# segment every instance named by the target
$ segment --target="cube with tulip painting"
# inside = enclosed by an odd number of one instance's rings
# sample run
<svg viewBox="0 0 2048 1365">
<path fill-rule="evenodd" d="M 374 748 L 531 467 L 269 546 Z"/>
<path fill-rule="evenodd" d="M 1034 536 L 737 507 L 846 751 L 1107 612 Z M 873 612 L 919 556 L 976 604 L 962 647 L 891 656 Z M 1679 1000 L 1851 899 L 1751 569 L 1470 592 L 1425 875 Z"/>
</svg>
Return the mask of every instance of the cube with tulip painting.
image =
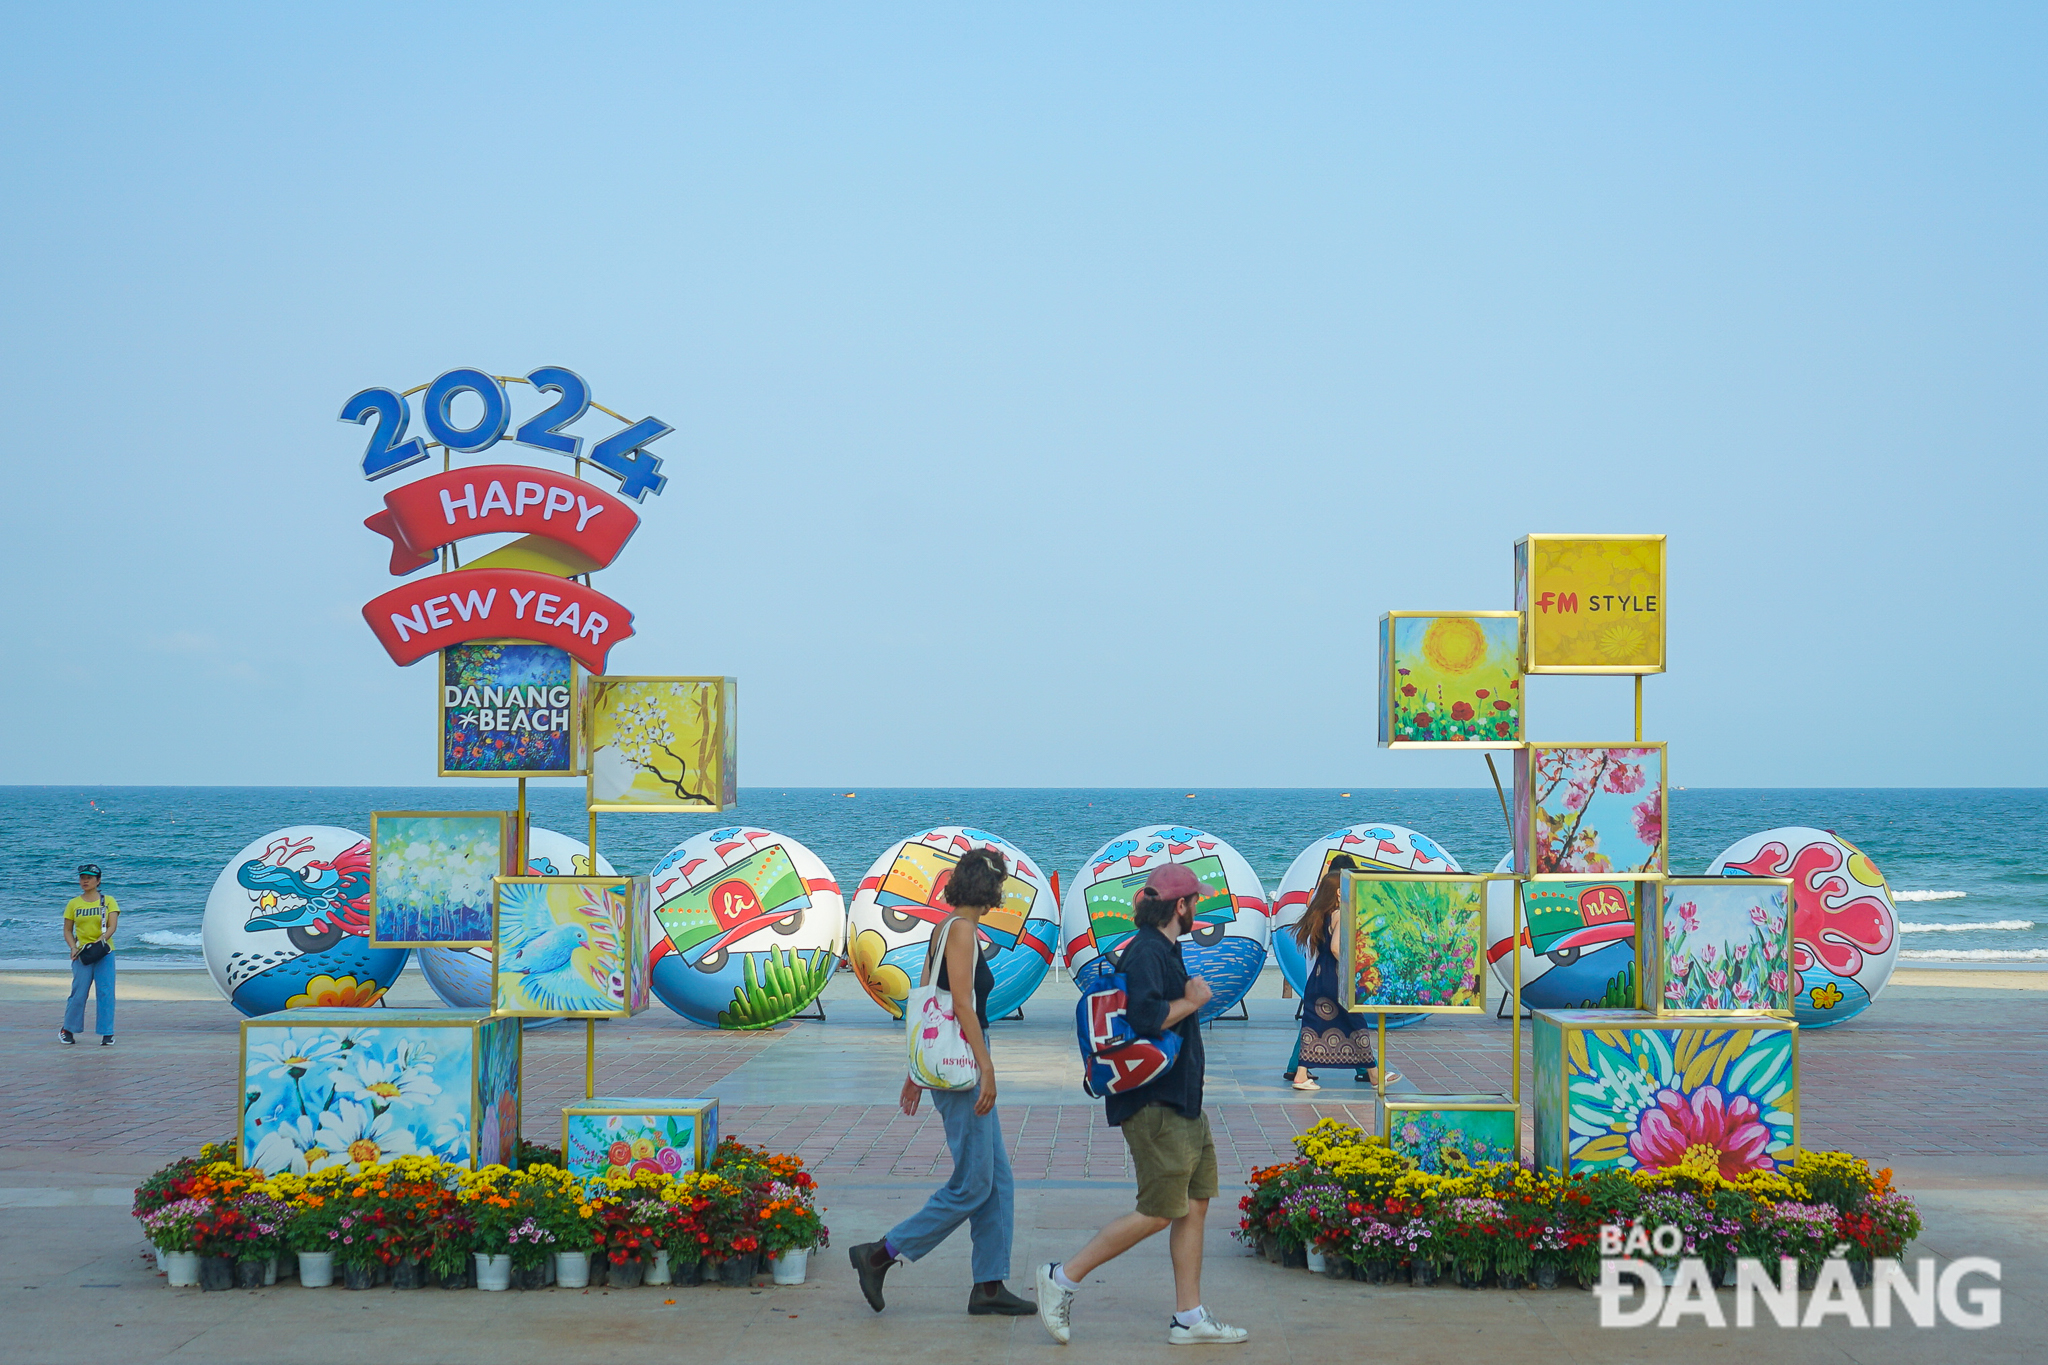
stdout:
<svg viewBox="0 0 2048 1365">
<path fill-rule="evenodd" d="M 1538 1169 L 1566 1175 L 1607 1171 L 1658 1171 L 1684 1166 L 1711 1166 L 1730 1179 L 1747 1171 L 1772 1171 L 1789 1164 L 1799 1145 L 1798 1024 L 1773 1017 L 1670 1017 L 1637 1010 L 1583 1009 L 1533 1012 L 1535 1158 Z"/>
<path fill-rule="evenodd" d="M 710 1097 L 672 1099 L 652 1098 L 600 1097 L 576 1102 L 563 1110 L 563 1148 L 565 1168 L 579 1177 L 617 1177 L 656 1172 L 672 1175 L 705 1169 L 718 1143 L 718 1099 Z"/>
<path fill-rule="evenodd" d="M 1651 899 L 1655 919 L 1648 937 L 1648 994 L 1659 1015 L 1768 1015 L 1788 1019 L 1794 1018 L 1792 882 L 1788 879 L 1738 876 L 1673 878 L 1661 884 Z"/>
</svg>

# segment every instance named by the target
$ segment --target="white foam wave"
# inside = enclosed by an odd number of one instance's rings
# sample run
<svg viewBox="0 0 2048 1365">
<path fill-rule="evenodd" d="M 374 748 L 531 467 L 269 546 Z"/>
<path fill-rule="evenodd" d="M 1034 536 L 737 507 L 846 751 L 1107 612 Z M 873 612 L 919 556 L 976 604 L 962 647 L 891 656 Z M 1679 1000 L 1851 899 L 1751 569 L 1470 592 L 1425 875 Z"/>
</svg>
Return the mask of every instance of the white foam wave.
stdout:
<svg viewBox="0 0 2048 1365">
<path fill-rule="evenodd" d="M 1900 955 L 1903 959 L 1950 961 L 1991 961 L 2030 962 L 2048 961 L 2048 949 L 2005 950 L 1997 949 L 1938 949 L 1921 951 L 1902 951 Z"/>
<path fill-rule="evenodd" d="M 1968 893 L 1960 891 L 1924 890 L 1894 891 L 1891 896 L 1895 902 L 1919 902 L 1949 900 L 1965 898 Z"/>
<path fill-rule="evenodd" d="M 2021 931 L 2036 928 L 2035 922 L 2022 920 L 2000 920 L 2002 921 L 1946 924 L 1901 922 L 1898 929 L 1903 933 L 1994 931 Z"/>
<path fill-rule="evenodd" d="M 141 936 L 143 942 L 158 946 L 198 948 L 203 946 L 203 939 L 201 933 L 184 933 L 168 930 L 158 930 L 145 933 Z"/>
</svg>

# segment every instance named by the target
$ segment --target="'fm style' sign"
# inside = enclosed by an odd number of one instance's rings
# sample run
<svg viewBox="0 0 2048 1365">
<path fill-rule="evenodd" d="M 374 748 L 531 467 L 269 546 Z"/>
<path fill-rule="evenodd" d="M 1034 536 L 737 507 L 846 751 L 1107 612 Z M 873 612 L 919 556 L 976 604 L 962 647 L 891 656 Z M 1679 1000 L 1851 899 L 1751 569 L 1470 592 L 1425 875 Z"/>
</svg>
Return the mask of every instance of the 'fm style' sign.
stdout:
<svg viewBox="0 0 2048 1365">
<path fill-rule="evenodd" d="M 366 527 L 392 540 L 391 573 L 403 576 L 435 562 L 439 548 L 467 537 L 494 532 L 523 533 L 542 537 L 574 549 L 599 568 L 611 564 L 638 526 L 638 513 L 613 494 L 583 480 L 527 466 L 497 464 L 445 471 L 386 492 L 384 509 L 365 520 Z"/>
<path fill-rule="evenodd" d="M 577 581 L 523 569 L 466 569 L 432 577 L 382 594 L 363 607 L 364 618 L 394 661 L 403 667 L 452 645 L 483 639 L 513 638 L 558 646 L 596 674 L 604 673 L 609 647 L 633 634 L 631 613 L 616 601 Z"/>
</svg>

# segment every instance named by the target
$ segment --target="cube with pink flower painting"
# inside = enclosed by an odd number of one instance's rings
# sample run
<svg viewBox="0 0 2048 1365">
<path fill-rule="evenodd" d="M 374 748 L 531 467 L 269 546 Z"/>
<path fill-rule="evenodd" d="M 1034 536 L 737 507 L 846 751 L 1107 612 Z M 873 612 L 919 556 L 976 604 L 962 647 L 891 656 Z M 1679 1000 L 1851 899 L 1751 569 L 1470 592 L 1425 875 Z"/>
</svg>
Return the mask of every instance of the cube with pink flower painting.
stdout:
<svg viewBox="0 0 2048 1365">
<path fill-rule="evenodd" d="M 718 1144 L 718 1100 L 713 1097 L 672 1099 L 600 1097 L 573 1103 L 563 1110 L 563 1145 L 565 1168 L 579 1177 L 616 1177 L 658 1172 L 672 1175 L 705 1168 Z"/>
<path fill-rule="evenodd" d="M 1645 880 L 1662 878 L 1668 870 L 1665 814 L 1667 803 L 1666 745 L 1639 741 L 1625 744 L 1531 743 L 1515 753 L 1514 872 L 1527 878 L 1584 878 L 1586 874 L 1639 876 Z"/>
<path fill-rule="evenodd" d="M 1653 918 L 1646 957 L 1647 994 L 1659 1015 L 1770 1015 L 1791 1020 L 1794 1016 L 1792 969 L 1793 944 L 1792 882 L 1784 878 L 1733 876 L 1671 878 L 1661 883 L 1651 901 Z"/>
<path fill-rule="evenodd" d="M 1664 1169 L 1685 1164 L 1709 1164 L 1728 1178 L 1749 1170 L 1775 1170 L 1791 1161 L 1799 1142 L 1798 1024 L 1773 1017 L 1658 1017 L 1643 1010 L 1536 1010 L 1533 1019 L 1536 1166 L 1562 1174 Z"/>
</svg>

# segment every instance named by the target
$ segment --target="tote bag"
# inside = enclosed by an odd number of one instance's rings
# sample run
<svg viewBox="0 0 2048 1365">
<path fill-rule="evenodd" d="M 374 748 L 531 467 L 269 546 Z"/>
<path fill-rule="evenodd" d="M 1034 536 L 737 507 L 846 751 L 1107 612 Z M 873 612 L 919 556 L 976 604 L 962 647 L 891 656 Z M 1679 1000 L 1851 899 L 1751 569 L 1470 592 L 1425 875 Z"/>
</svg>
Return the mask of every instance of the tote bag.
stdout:
<svg viewBox="0 0 2048 1365">
<path fill-rule="evenodd" d="M 909 992 L 905 1012 L 910 1077 L 919 1087 L 943 1092 L 978 1088 L 978 1066 L 959 1024 L 952 992 L 933 985 L 937 962 L 955 917 L 947 918 L 934 933 L 920 983 Z"/>
</svg>

